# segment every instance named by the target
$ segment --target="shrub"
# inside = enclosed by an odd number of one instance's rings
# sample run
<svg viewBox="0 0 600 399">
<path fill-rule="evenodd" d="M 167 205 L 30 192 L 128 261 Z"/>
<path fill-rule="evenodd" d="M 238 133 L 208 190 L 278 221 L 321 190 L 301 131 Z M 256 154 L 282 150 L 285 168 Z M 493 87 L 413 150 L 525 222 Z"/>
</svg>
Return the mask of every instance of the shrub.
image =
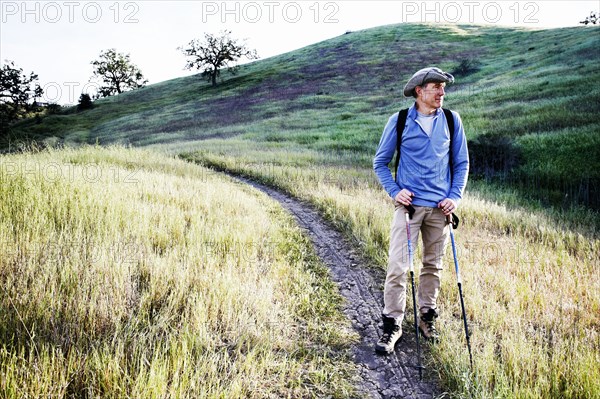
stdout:
<svg viewBox="0 0 600 399">
<path fill-rule="evenodd" d="M 47 114 L 51 115 L 58 114 L 62 111 L 62 108 L 60 104 L 52 103 L 51 103 L 46 106 L 47 112 Z"/>
<path fill-rule="evenodd" d="M 488 178 L 509 176 L 516 167 L 520 165 L 521 157 L 520 151 L 514 144 L 513 140 L 507 137 L 484 134 L 469 142 L 470 174 L 474 177 L 483 177 Z"/>
<path fill-rule="evenodd" d="M 474 59 L 470 58 L 466 58 L 461 60 L 459 64 L 452 72 L 453 75 L 460 76 L 465 76 L 475 72 L 479 71 L 480 67 L 480 62 Z"/>
<path fill-rule="evenodd" d="M 82 93 L 79 99 L 79 103 L 77 106 L 77 112 L 82 111 L 93 108 L 93 103 L 91 97 L 86 93 Z"/>
</svg>

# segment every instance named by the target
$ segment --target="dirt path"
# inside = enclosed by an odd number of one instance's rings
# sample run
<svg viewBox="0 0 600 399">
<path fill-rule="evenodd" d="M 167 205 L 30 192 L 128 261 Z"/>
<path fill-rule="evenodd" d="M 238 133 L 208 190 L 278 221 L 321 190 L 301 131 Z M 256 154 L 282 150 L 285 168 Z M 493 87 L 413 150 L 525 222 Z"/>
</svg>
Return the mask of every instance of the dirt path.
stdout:
<svg viewBox="0 0 600 399">
<path fill-rule="evenodd" d="M 375 353 L 374 346 L 381 333 L 380 323 L 383 300 L 382 288 L 385 277 L 383 271 L 366 268 L 363 262 L 347 240 L 318 214 L 314 207 L 279 191 L 240 177 L 236 178 L 264 192 L 282 204 L 282 206 L 294 215 L 300 227 L 306 230 L 312 241 L 318 255 L 331 271 L 332 279 L 338 284 L 341 293 L 346 299 L 344 311 L 351 321 L 354 329 L 360 334 L 361 340 L 353 349 L 354 360 L 359 366 L 361 381 L 358 388 L 361 393 L 359 398 L 411 398 L 428 399 L 441 396 L 439 386 L 431 373 L 425 372 L 421 382 L 416 367 L 416 347 L 411 316 L 403 325 L 404 334 L 397 346 L 394 355 L 380 356 Z M 422 356 L 428 356 L 426 349 Z"/>
</svg>

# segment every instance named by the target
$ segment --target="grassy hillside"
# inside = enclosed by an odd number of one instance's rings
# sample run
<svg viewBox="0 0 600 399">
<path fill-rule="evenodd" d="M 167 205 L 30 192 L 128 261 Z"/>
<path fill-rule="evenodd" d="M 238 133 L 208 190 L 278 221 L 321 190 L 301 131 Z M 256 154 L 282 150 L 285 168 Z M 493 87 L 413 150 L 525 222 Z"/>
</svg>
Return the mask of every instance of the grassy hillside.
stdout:
<svg viewBox="0 0 600 399">
<path fill-rule="evenodd" d="M 457 233 L 468 315 L 473 331 L 475 371 L 469 371 L 452 270 L 446 270 L 440 299 L 442 340 L 430 361 L 454 397 L 499 398 L 594 398 L 600 396 L 600 304 L 599 300 L 600 217 L 597 211 L 600 170 L 600 89 L 598 85 L 600 29 L 588 27 L 536 31 L 493 27 L 412 25 L 406 24 L 354 32 L 283 55 L 243 66 L 238 75 L 213 88 L 195 76 L 177 79 L 97 102 L 93 111 L 49 116 L 39 122 L 29 121 L 16 125 L 14 133 L 45 141 L 70 143 L 131 144 L 179 155 L 203 165 L 249 175 L 310 201 L 352 238 L 377 267 L 385 268 L 392 210 L 389 199 L 376 182 L 370 164 L 384 124 L 392 113 L 411 103 L 400 95 L 403 84 L 416 69 L 433 64 L 453 72 L 465 60 L 476 60 L 476 70 L 457 75 L 457 82 L 448 91 L 445 105 L 460 112 L 467 132 L 473 168 L 467 193 L 459 211 L 464 223 Z"/>
<path fill-rule="evenodd" d="M 417 68 L 434 64 L 457 73 L 457 83 L 448 90 L 446 105 L 461 112 L 471 144 L 472 176 L 502 179 L 526 190 L 535 185 L 535 195 L 549 204 L 569 206 L 572 202 L 599 206 L 600 151 L 599 132 L 600 90 L 597 84 L 600 38 L 599 28 L 570 28 L 538 31 L 506 28 L 471 26 L 442 26 L 403 24 L 354 32 L 289 53 L 243 66 L 238 76 L 228 78 L 216 89 L 196 76 L 176 79 L 96 102 L 96 108 L 79 114 L 53 115 L 38 121 L 25 122 L 15 127 L 15 136 L 78 143 L 126 143 L 138 146 L 157 146 L 175 152 L 221 144 L 219 140 L 234 137 L 242 143 L 258 143 L 262 146 L 335 153 L 349 152 L 365 167 L 374 151 L 381 128 L 391 113 L 411 103 L 400 95 L 403 84 Z M 477 70 L 462 74 L 459 66 L 463 60 L 473 60 Z"/>
</svg>

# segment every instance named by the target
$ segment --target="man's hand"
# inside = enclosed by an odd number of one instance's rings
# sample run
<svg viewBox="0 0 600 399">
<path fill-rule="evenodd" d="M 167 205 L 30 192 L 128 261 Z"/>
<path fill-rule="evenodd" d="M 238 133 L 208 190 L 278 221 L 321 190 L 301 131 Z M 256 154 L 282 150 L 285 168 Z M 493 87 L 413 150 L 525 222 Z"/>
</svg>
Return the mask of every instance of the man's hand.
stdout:
<svg viewBox="0 0 600 399">
<path fill-rule="evenodd" d="M 411 204 L 412 202 L 412 198 L 414 197 L 414 193 L 413 193 L 406 189 L 402 189 L 396 196 L 394 199 L 403 205 L 407 206 Z"/>
<path fill-rule="evenodd" d="M 448 198 L 446 198 L 438 204 L 438 208 L 442 208 L 443 214 L 447 216 L 453 213 L 456 209 L 456 203 L 452 200 Z"/>
</svg>

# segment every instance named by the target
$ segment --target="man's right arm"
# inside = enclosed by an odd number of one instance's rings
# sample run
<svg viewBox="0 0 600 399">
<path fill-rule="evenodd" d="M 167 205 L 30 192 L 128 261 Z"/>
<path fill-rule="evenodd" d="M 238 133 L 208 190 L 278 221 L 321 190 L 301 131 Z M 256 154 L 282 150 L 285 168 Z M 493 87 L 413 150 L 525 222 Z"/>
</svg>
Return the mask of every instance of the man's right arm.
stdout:
<svg viewBox="0 0 600 399">
<path fill-rule="evenodd" d="M 397 113 L 390 117 L 384 129 L 374 158 L 373 163 L 373 168 L 380 183 L 392 199 L 395 198 L 401 189 L 394 179 L 388 165 L 393 158 L 396 151 L 397 141 L 397 135 L 396 126 L 398 117 Z"/>
</svg>

